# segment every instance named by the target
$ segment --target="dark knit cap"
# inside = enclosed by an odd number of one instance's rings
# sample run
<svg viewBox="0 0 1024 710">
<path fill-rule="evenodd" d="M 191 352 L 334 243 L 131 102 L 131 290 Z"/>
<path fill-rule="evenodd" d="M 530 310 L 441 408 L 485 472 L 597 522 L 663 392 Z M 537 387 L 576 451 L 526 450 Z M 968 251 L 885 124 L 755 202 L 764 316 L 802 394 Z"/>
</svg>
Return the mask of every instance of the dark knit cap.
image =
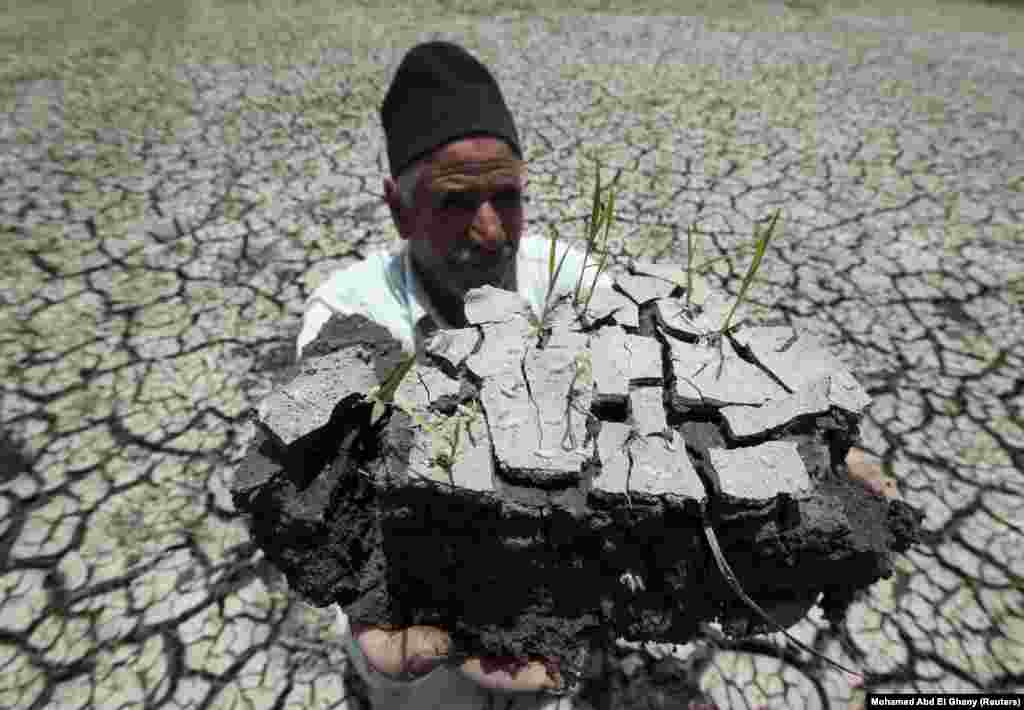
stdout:
<svg viewBox="0 0 1024 710">
<path fill-rule="evenodd" d="M 496 81 L 486 67 L 461 47 L 450 42 L 434 41 L 417 45 L 406 54 L 398 68 L 381 107 L 381 115 L 392 176 L 396 177 L 409 165 L 422 156 L 452 141 L 472 135 L 486 134 L 504 139 L 519 156 L 523 156 L 513 118 L 506 105 Z"/>
</svg>

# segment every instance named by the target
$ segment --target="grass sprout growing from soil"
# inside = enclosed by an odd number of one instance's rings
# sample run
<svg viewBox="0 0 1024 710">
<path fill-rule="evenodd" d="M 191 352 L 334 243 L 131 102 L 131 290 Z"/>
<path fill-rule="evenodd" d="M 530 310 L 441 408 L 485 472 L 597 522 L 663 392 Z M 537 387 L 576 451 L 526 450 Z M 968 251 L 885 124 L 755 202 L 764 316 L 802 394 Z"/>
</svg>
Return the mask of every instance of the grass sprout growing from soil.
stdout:
<svg viewBox="0 0 1024 710">
<path fill-rule="evenodd" d="M 755 226 L 756 249 L 753 261 L 744 278 L 736 300 L 731 309 L 722 328 L 722 332 L 728 332 L 732 318 L 738 307 L 745 297 L 748 290 L 756 275 L 769 242 L 773 234 L 780 212 L 776 211 L 769 226 L 762 235 L 758 236 Z"/>
<path fill-rule="evenodd" d="M 586 292 L 582 312 L 587 310 L 598 280 L 606 268 L 608 252 L 607 248 L 610 228 L 613 221 L 618 175 L 606 189 L 608 194 L 607 202 L 601 199 L 602 190 L 600 164 L 595 163 L 595 184 L 591 199 L 591 212 L 587 225 L 586 246 L 583 263 L 573 296 L 573 305 L 579 312 L 581 287 L 588 261 L 595 248 L 600 232 L 604 229 L 604 238 L 600 251 L 601 259 L 590 287 Z M 703 275 L 713 264 L 725 259 L 732 269 L 733 263 L 727 254 L 694 266 L 696 255 L 702 254 L 702 246 L 693 224 L 687 228 L 688 243 L 685 288 L 687 308 L 692 304 L 701 305 L 708 288 Z M 745 298 L 754 280 L 777 224 L 781 211 L 777 209 L 764 233 L 758 234 L 756 224 L 753 240 L 737 248 L 737 253 L 753 247 L 754 253 L 753 261 L 744 277 L 737 297 L 721 329 L 717 334 L 728 333 L 735 313 Z M 552 227 L 551 232 L 548 267 L 549 283 L 541 323 L 546 325 L 551 305 L 551 295 L 569 250 L 565 250 L 556 268 L 555 261 L 557 233 Z"/>
<path fill-rule="evenodd" d="M 386 412 L 386 405 L 394 403 L 395 393 L 407 374 L 412 368 L 416 359 L 415 352 L 405 358 L 391 373 L 382 384 L 374 386 L 366 395 L 366 400 L 373 403 L 371 415 L 371 423 L 375 426 Z"/>
<path fill-rule="evenodd" d="M 586 248 L 583 263 L 573 296 L 573 306 L 578 309 L 584 272 L 600 231 L 604 227 L 604 242 L 601 254 L 601 260 L 586 299 L 584 312 L 588 306 L 597 282 L 605 268 L 607 259 L 607 244 L 611 223 L 614 217 L 615 189 L 618 177 L 614 179 L 609 187 L 610 194 L 607 203 L 601 202 L 601 182 L 600 165 L 595 163 L 595 186 L 592 196 L 591 214 L 587 224 Z M 556 268 L 555 263 L 557 233 L 552 227 L 549 255 L 549 285 L 541 322 L 546 324 L 551 304 L 550 298 L 566 257 L 570 251 L 566 249 Z"/>
</svg>

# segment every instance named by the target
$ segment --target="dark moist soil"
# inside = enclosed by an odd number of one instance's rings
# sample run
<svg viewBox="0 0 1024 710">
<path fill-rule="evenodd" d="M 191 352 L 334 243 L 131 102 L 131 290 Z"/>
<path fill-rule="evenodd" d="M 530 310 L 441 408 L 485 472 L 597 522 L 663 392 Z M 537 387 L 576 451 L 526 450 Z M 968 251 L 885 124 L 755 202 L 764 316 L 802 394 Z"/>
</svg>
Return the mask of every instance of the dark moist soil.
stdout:
<svg viewBox="0 0 1024 710">
<path fill-rule="evenodd" d="M 570 513 L 580 505 L 561 505 L 579 491 L 551 485 L 508 484 L 499 499 L 463 489 L 447 490 L 411 485 L 402 465 L 411 437 L 409 416 L 395 410 L 371 427 L 369 404 L 353 393 L 337 404 L 328 424 L 281 449 L 268 439 L 254 441 L 249 467 L 278 472 L 257 485 L 233 493 L 237 508 L 252 515 L 252 534 L 271 562 L 286 573 L 290 587 L 315 606 L 339 604 L 353 621 L 373 625 L 429 625 L 447 628 L 457 650 L 473 655 L 537 655 L 557 659 L 571 681 L 578 672 L 575 650 L 597 633 L 624 638 L 684 643 L 694 638 L 699 622 L 719 619 L 729 635 L 744 636 L 771 631 L 734 594 L 712 562 L 703 535 L 701 511 L 668 497 L 651 502 L 610 503 L 595 496 L 583 499 L 585 516 Z M 811 592 L 820 592 L 827 620 L 841 620 L 853 593 L 892 573 L 892 555 L 920 540 L 922 513 L 901 502 L 879 500 L 848 479 L 844 457 L 858 436 L 857 420 L 834 411 L 797 419 L 763 437 L 795 443 L 815 489 L 799 502 L 784 495 L 762 504 L 724 499 L 708 463 L 707 448 L 753 443 L 730 441 L 720 413 L 696 410 L 667 412 L 668 425 L 682 434 L 695 469 L 709 492 L 708 513 L 724 554 L 749 595 L 767 609 Z M 618 649 L 607 653 L 607 667 L 591 673 L 586 684 L 597 708 L 684 708 L 696 695 L 696 682 L 672 659 L 643 664 L 628 680 Z M 626 568 L 641 574 L 647 585 L 643 591 L 627 591 L 618 580 Z M 479 383 L 462 377 L 459 400 L 474 399 Z"/>
</svg>

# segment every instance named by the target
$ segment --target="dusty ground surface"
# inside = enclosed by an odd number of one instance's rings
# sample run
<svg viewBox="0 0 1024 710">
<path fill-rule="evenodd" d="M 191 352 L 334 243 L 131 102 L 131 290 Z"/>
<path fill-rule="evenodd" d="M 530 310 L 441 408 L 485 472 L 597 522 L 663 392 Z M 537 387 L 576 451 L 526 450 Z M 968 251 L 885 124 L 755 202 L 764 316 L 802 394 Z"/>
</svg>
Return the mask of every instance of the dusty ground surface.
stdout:
<svg viewBox="0 0 1024 710">
<path fill-rule="evenodd" d="M 927 511 L 925 548 L 897 560 L 894 576 L 854 603 L 839 639 L 814 612 L 795 630 L 801 639 L 867 672 L 871 689 L 971 690 L 1020 686 L 1023 672 L 1021 363 L 1024 184 L 1020 16 L 976 4 L 903 18 L 778 6 L 768 15 L 650 17 L 628 12 L 549 19 L 491 11 L 451 21 L 435 10 L 421 17 L 362 9 L 353 15 L 311 2 L 260 23 L 245 6 L 233 17 L 158 3 L 123 19 L 152 25 L 98 27 L 95 48 L 71 41 L 70 29 L 89 19 L 67 15 L 54 43 L 69 59 L 31 64 L 33 43 L 4 44 L 0 163 L 0 266 L 3 368 L 0 504 L 0 706 L 16 708 L 154 707 L 343 707 L 343 656 L 333 613 L 302 605 L 256 551 L 226 489 L 254 433 L 245 415 L 292 358 L 305 299 L 328 273 L 397 238 L 381 196 L 386 161 L 377 108 L 401 55 L 418 40 L 459 40 L 495 70 L 533 161 L 527 226 L 541 234 L 554 223 L 570 241 L 581 237 L 596 148 L 623 177 L 610 247 L 612 271 L 621 273 L 629 252 L 676 264 L 685 262 L 686 226 L 697 223 L 709 258 L 734 251 L 772 209 L 783 207 L 783 235 L 765 258 L 748 313 L 781 317 L 822 339 L 865 385 L 874 401 L 862 424 L 865 446 L 895 478 L 906 501 Z M 700 680 L 722 706 L 819 707 L 812 681 L 776 659 L 723 649 Z M 843 675 L 823 668 L 813 671 L 835 703 L 856 702 L 860 692 Z M 750 252 L 708 274 L 713 286 L 735 295 Z M 170 56 L 198 33 L 209 39 L 209 54 Z M 0 28 L 8 38 L 51 23 L 17 18 Z"/>
</svg>

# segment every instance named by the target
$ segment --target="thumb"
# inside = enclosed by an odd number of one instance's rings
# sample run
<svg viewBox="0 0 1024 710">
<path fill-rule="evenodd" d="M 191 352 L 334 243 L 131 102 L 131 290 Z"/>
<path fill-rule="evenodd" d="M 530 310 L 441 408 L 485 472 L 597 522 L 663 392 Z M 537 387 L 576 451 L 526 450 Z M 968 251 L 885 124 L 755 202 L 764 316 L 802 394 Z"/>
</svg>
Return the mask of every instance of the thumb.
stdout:
<svg viewBox="0 0 1024 710">
<path fill-rule="evenodd" d="M 422 675 L 436 668 L 448 655 L 451 645 L 450 635 L 442 629 L 428 626 L 414 626 L 392 630 L 352 623 L 351 632 L 369 663 L 375 669 L 388 675 Z"/>
<path fill-rule="evenodd" d="M 857 481 L 875 495 L 891 499 L 900 498 L 896 481 L 885 474 L 880 464 L 868 461 L 862 452 L 851 449 L 846 461 L 850 478 Z"/>
</svg>

